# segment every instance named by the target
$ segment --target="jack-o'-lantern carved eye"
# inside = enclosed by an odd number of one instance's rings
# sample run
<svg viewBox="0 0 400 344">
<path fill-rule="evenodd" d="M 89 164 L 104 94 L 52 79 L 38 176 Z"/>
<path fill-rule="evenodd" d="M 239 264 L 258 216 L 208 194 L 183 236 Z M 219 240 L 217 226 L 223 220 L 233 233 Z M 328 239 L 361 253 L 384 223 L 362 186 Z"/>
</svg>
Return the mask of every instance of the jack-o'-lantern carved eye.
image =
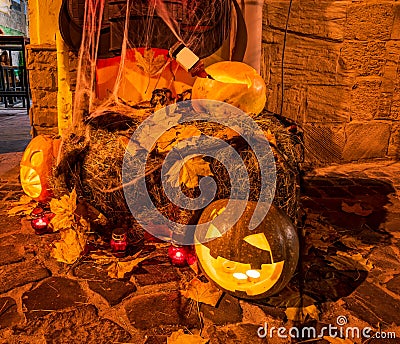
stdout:
<svg viewBox="0 0 400 344">
<path fill-rule="evenodd" d="M 256 233 L 258 234 L 253 234 L 245 237 L 243 240 L 253 246 L 258 248 L 262 250 L 271 252 L 271 249 L 267 239 L 264 233 Z"/>
<path fill-rule="evenodd" d="M 218 230 L 218 228 L 211 223 L 206 234 L 205 239 L 210 240 L 222 237 L 222 233 Z"/>
<path fill-rule="evenodd" d="M 38 167 L 43 163 L 44 157 L 43 152 L 41 151 L 37 151 L 33 153 L 32 152 L 31 158 L 31 162 L 32 166 L 37 167 Z"/>
</svg>

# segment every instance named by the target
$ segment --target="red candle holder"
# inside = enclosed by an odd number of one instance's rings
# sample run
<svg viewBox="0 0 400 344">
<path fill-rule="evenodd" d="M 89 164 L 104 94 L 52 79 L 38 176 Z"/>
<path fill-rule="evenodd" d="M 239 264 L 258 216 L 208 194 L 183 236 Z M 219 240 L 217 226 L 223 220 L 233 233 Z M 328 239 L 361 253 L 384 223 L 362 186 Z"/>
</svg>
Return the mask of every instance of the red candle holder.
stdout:
<svg viewBox="0 0 400 344">
<path fill-rule="evenodd" d="M 116 257 L 121 258 L 125 256 L 128 245 L 127 235 L 125 230 L 122 228 L 118 228 L 114 230 L 112 234 L 112 238 L 110 244 L 112 251 L 113 255 Z"/>
<path fill-rule="evenodd" d="M 182 246 L 172 245 L 171 245 L 168 250 L 168 255 L 170 259 L 172 264 L 179 266 L 183 266 L 186 265 L 187 261 L 186 260 L 187 256 L 187 252 L 186 248 Z"/>
<path fill-rule="evenodd" d="M 48 212 L 45 211 L 42 206 L 36 206 L 31 213 L 31 225 L 37 235 L 41 235 L 53 232 L 49 225 L 51 221 L 51 220 L 55 215 L 54 213 Z"/>
<path fill-rule="evenodd" d="M 186 260 L 189 265 L 192 265 L 196 263 L 197 261 L 197 256 L 193 247 L 188 247 L 187 249 L 187 253 Z"/>
</svg>

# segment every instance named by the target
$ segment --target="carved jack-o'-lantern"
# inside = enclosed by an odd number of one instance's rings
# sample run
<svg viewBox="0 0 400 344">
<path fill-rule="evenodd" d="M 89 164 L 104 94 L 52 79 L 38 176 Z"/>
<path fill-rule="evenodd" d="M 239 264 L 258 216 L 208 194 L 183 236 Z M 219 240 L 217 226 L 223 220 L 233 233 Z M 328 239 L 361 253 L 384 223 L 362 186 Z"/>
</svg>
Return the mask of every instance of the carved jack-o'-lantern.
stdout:
<svg viewBox="0 0 400 344">
<path fill-rule="evenodd" d="M 57 156 L 60 143 L 60 140 L 55 140 L 48 136 L 40 135 L 31 140 L 24 153 L 20 165 L 20 174 L 21 184 L 24 191 L 30 197 L 39 201 L 46 201 L 51 195 L 50 189 L 48 181 L 55 158 Z"/>
<path fill-rule="evenodd" d="M 198 226 L 195 233 L 196 243 L 195 247 L 199 263 L 205 274 L 220 288 L 240 298 L 255 299 L 263 298 L 279 292 L 290 280 L 296 268 L 299 254 L 299 243 L 297 233 L 290 220 L 283 211 L 272 205 L 267 214 L 258 227 L 253 230 L 249 230 L 249 224 L 257 202 L 246 202 L 246 208 L 237 223 L 229 230 L 221 234 L 216 226 L 212 224 L 201 233 Z M 218 200 L 209 205 L 203 212 L 198 223 L 206 223 L 213 220 L 217 216 L 228 209 L 224 210 L 229 200 Z M 217 238 L 202 244 L 204 238 Z M 245 202 L 235 200 L 232 202 Z"/>
<path fill-rule="evenodd" d="M 192 99 L 205 99 L 216 100 L 228 103 L 237 107 L 247 113 L 252 113 L 259 114 L 263 109 L 266 102 L 266 86 L 262 77 L 250 66 L 241 62 L 224 61 L 216 63 L 206 68 L 207 73 L 214 79 L 206 78 L 197 78 L 193 86 L 192 93 Z M 204 102 L 203 109 L 195 109 L 198 110 L 210 110 L 208 102 Z"/>
</svg>

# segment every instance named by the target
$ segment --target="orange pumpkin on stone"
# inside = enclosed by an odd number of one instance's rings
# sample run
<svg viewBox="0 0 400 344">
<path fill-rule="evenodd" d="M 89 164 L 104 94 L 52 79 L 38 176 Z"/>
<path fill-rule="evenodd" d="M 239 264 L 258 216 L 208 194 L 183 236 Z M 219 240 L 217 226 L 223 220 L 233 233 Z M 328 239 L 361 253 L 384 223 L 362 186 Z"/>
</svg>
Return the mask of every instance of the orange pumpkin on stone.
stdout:
<svg viewBox="0 0 400 344">
<path fill-rule="evenodd" d="M 213 64 L 206 68 L 206 72 L 215 80 L 208 78 L 197 78 L 193 86 L 192 93 L 192 99 L 200 99 L 215 100 L 225 102 L 235 106 L 247 113 L 259 114 L 263 109 L 266 102 L 266 86 L 262 77 L 250 66 L 242 62 L 224 61 Z M 215 107 L 207 102 L 196 102 L 195 108 L 199 111 L 210 111 Z"/>
<path fill-rule="evenodd" d="M 51 196 L 51 192 L 49 184 L 49 177 L 56 158 L 57 156 L 61 141 L 60 139 L 53 139 L 51 136 L 39 135 L 31 140 L 24 153 L 20 165 L 20 177 L 23 190 L 28 196 L 40 202 L 48 201 Z"/>
</svg>

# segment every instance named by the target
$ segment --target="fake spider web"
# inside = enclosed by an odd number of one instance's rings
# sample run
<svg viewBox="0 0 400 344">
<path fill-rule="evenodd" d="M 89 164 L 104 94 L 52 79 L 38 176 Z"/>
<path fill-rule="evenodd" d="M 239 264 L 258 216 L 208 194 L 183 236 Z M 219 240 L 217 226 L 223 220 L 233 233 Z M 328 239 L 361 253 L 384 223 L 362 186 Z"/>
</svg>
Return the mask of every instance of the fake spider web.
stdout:
<svg viewBox="0 0 400 344">
<path fill-rule="evenodd" d="M 84 6 L 84 15 L 78 13 L 78 24 L 82 25 L 82 35 L 78 58 L 79 58 L 77 84 L 75 94 L 73 119 L 75 127 L 80 127 L 86 116 L 97 110 L 102 111 L 121 102 L 121 94 L 130 93 L 126 80 L 132 69 L 139 67 L 148 79 L 147 85 L 144 80 L 140 92 L 145 93 L 144 98 L 136 97 L 132 102 L 148 101 L 154 89 L 165 87 L 170 89 L 179 76 L 183 76 L 183 82 L 190 85 L 195 80 L 168 56 L 168 51 L 176 42 L 181 42 L 201 58 L 209 56 L 219 49 L 230 34 L 232 12 L 230 0 L 183 0 L 177 1 L 155 0 L 128 0 L 124 1 L 102 0 L 86 0 Z M 99 77 L 102 65 L 108 67 L 112 63 L 113 77 L 99 92 Z M 161 74 L 168 69 L 168 75 L 160 82 Z M 80 7 L 75 7 L 76 12 L 83 9 L 81 0 Z M 104 68 L 105 73 L 111 68 Z"/>
</svg>

